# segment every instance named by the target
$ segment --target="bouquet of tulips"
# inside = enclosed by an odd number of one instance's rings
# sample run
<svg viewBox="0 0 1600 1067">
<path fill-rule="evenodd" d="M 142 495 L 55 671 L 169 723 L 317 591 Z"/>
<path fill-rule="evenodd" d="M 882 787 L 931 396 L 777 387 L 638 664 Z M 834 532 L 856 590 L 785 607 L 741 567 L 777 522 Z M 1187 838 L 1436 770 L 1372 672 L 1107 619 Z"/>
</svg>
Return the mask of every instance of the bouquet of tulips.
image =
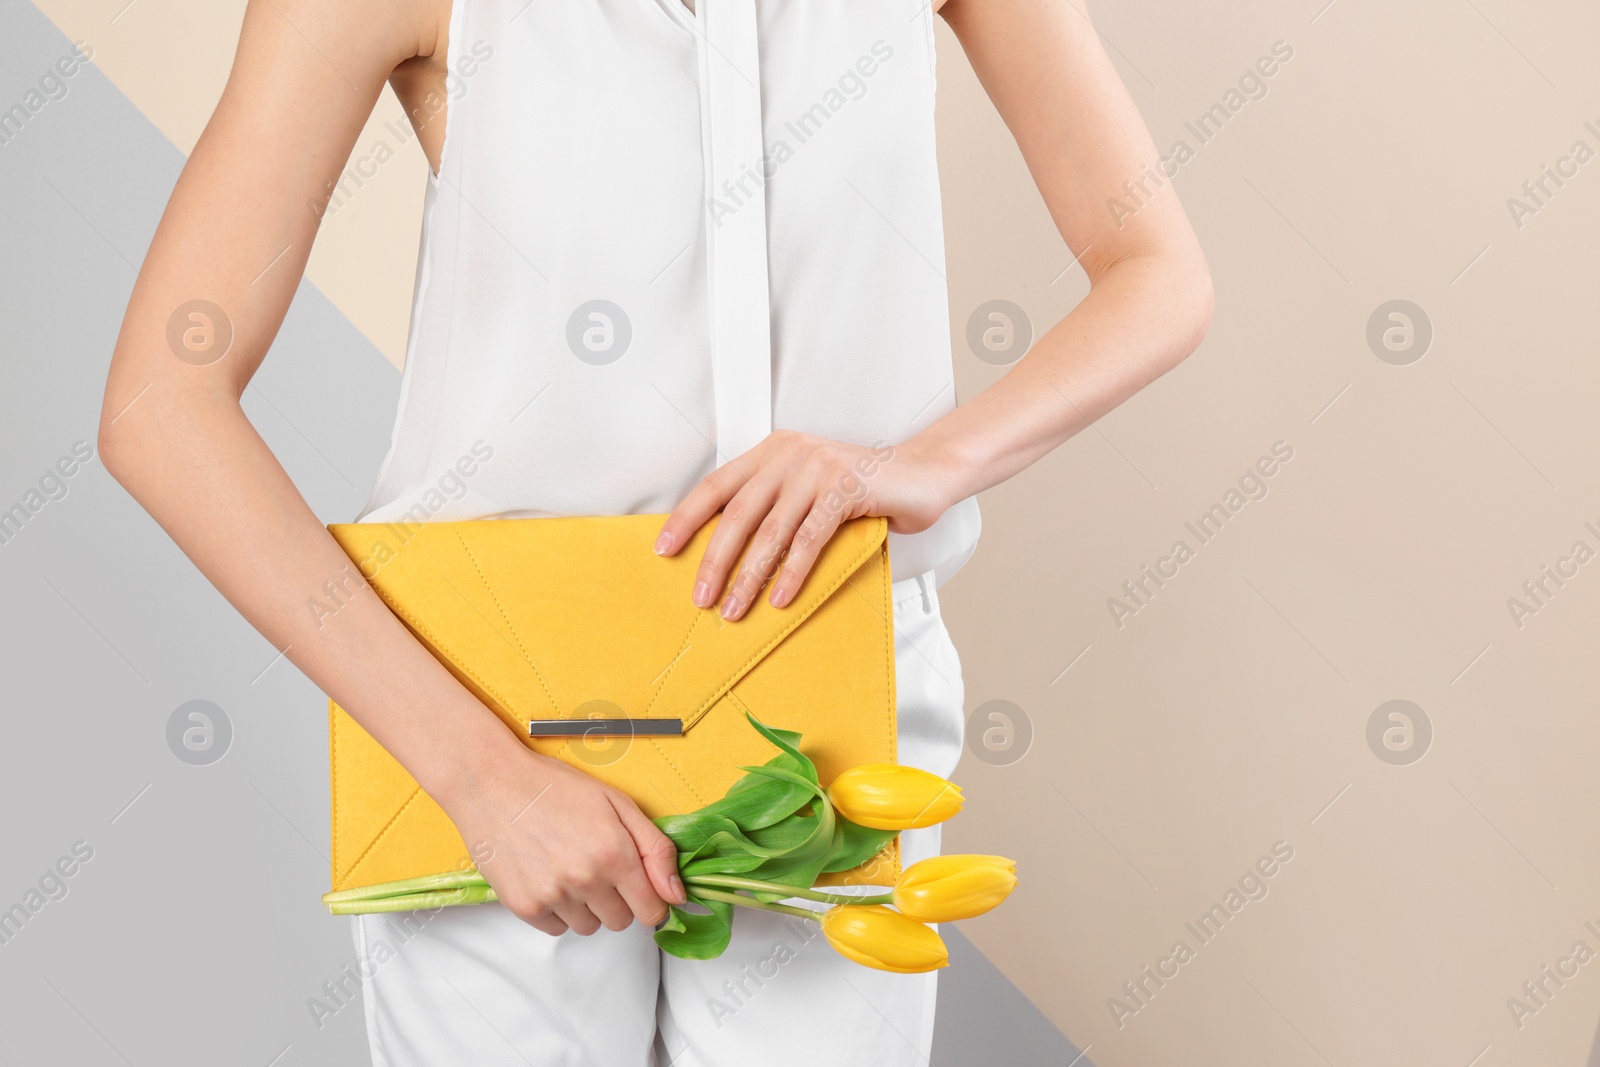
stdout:
<svg viewBox="0 0 1600 1067">
<path fill-rule="evenodd" d="M 901 831 L 938 824 L 958 812 L 964 802 L 959 788 L 937 775 L 895 764 L 862 765 L 845 772 L 824 789 L 813 762 L 799 749 L 799 733 L 772 728 L 747 715 L 751 725 L 780 750 L 764 765 L 749 767 L 721 799 L 695 812 L 654 820 L 676 846 L 688 904 L 674 907 L 654 935 L 660 949 L 681 958 L 708 959 L 720 955 L 729 943 L 735 906 L 762 909 L 819 921 L 826 939 L 845 957 L 867 966 L 905 974 L 946 967 L 949 956 L 939 935 L 926 924 L 970 918 L 996 907 L 1016 887 L 1015 862 L 998 856 L 956 855 L 929 858 L 905 869 L 890 892 L 868 895 L 833 892 L 815 887 L 821 875 L 851 870 L 870 860 Z M 476 869 L 333 892 L 322 898 L 334 914 L 416 910 L 495 901 L 495 892 Z M 783 903 L 794 898 L 832 905 L 822 912 Z"/>
</svg>

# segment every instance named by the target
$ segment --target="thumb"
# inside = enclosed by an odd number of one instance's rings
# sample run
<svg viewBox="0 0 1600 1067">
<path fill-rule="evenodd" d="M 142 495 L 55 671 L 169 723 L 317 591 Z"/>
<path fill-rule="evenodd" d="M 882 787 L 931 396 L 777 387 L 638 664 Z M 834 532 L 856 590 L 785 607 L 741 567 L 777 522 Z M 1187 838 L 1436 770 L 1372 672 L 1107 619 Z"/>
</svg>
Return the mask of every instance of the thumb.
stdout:
<svg viewBox="0 0 1600 1067">
<path fill-rule="evenodd" d="M 614 804 L 624 827 L 632 838 L 654 890 L 663 900 L 673 904 L 681 904 L 687 901 L 687 894 L 678 871 L 678 853 L 673 843 L 637 806 L 631 799 L 624 797 Z"/>
</svg>

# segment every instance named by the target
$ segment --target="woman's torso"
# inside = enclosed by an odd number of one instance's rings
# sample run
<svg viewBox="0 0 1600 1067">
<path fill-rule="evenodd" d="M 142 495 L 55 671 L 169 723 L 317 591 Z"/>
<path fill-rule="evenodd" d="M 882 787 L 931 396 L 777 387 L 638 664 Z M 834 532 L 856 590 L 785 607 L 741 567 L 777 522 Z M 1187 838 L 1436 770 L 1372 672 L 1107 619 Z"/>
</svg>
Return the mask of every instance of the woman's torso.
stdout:
<svg viewBox="0 0 1600 1067">
<path fill-rule="evenodd" d="M 765 221 L 771 349 L 771 426 L 864 445 L 899 444 L 954 406 L 941 212 L 935 153 L 932 15 L 921 0 L 757 0 L 760 105 L 759 152 L 719 187 L 706 188 L 708 128 L 702 123 L 701 26 L 681 0 L 454 0 L 448 46 L 449 102 L 439 174 L 429 180 L 404 380 L 393 442 L 362 520 L 418 522 L 504 517 L 665 512 L 717 464 L 716 377 L 713 373 L 708 261 L 723 226 L 759 202 Z M 936 568 L 944 579 L 969 556 L 978 534 L 977 504 L 969 498 L 921 534 L 891 537 L 896 578 Z"/>
</svg>

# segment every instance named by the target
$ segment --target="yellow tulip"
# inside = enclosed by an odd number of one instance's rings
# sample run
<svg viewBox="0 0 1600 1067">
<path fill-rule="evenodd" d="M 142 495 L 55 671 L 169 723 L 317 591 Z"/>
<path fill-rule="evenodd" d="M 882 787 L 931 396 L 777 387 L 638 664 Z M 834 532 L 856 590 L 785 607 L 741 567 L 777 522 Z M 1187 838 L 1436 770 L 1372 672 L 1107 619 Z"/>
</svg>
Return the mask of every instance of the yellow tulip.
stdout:
<svg viewBox="0 0 1600 1067">
<path fill-rule="evenodd" d="M 856 767 L 839 775 L 828 789 L 828 798 L 844 817 L 862 826 L 887 830 L 905 830 L 930 826 L 942 822 L 961 810 L 964 798 L 958 787 L 940 777 L 916 768 L 894 764 L 871 764 Z"/>
<path fill-rule="evenodd" d="M 938 934 L 926 925 L 881 905 L 839 905 L 824 913 L 820 921 L 826 938 L 840 954 L 859 964 L 894 973 L 920 973 L 948 966 L 948 951 Z"/>
<path fill-rule="evenodd" d="M 973 917 L 987 912 L 1005 900 L 1017 884 L 1015 861 L 1000 856 L 978 855 L 946 855 L 923 860 L 905 870 L 894 887 L 893 898 L 896 908 L 910 918 L 926 923 L 949 922 Z"/>
</svg>

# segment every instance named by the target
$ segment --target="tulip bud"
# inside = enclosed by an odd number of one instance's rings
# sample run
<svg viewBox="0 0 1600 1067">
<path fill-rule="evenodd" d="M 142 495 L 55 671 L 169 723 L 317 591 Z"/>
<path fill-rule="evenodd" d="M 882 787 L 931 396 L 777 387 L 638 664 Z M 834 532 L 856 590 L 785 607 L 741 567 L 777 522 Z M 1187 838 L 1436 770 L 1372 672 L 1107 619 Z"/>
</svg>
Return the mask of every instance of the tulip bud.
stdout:
<svg viewBox="0 0 1600 1067">
<path fill-rule="evenodd" d="M 839 775 L 828 789 L 829 800 L 844 817 L 862 826 L 886 830 L 902 830 L 926 827 L 942 822 L 961 810 L 964 798 L 958 787 L 940 777 L 916 768 L 894 764 L 870 764 L 856 767 Z"/>
<path fill-rule="evenodd" d="M 909 917 L 925 923 L 947 922 L 970 918 L 987 912 L 1005 900 L 1017 884 L 1015 861 L 1003 857 L 983 855 L 950 855 L 935 857 L 918 862 L 903 872 L 894 889 L 893 897 L 896 908 Z"/>
<path fill-rule="evenodd" d="M 838 905 L 823 914 L 820 921 L 826 938 L 840 954 L 859 964 L 894 973 L 920 973 L 948 966 L 948 951 L 938 934 L 926 925 L 881 905 Z"/>
</svg>

